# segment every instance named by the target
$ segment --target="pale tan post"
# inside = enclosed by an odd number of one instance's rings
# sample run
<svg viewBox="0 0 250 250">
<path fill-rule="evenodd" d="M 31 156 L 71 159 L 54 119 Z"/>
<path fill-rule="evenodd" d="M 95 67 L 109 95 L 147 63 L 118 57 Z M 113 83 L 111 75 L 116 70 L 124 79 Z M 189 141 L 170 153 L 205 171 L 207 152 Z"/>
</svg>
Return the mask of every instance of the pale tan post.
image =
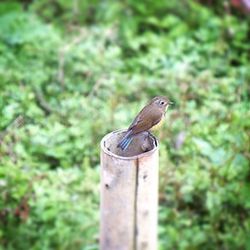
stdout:
<svg viewBox="0 0 250 250">
<path fill-rule="evenodd" d="M 116 131 L 107 135 L 102 139 L 101 146 L 101 218 L 100 249 L 103 250 L 157 250 L 157 221 L 158 199 L 158 144 L 155 138 L 147 133 L 139 134 L 133 141 L 128 150 L 124 153 L 117 149 L 117 144 L 123 136 L 124 131 Z"/>
</svg>

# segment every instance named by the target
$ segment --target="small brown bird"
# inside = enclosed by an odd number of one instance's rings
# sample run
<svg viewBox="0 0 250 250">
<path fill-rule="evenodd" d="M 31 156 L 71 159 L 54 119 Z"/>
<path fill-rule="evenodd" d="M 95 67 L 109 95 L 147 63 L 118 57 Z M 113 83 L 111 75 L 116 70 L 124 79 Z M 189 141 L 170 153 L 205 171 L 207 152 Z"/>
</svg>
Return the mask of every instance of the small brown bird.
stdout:
<svg viewBox="0 0 250 250">
<path fill-rule="evenodd" d="M 168 106 L 172 104 L 166 97 L 162 96 L 157 96 L 152 99 L 139 113 L 133 121 L 129 128 L 128 129 L 125 135 L 117 147 L 119 147 L 123 150 L 126 150 L 133 139 L 133 136 L 137 134 L 142 132 L 147 131 L 159 124 L 159 123 L 164 120 L 162 119 L 164 116 L 167 110 Z"/>
</svg>

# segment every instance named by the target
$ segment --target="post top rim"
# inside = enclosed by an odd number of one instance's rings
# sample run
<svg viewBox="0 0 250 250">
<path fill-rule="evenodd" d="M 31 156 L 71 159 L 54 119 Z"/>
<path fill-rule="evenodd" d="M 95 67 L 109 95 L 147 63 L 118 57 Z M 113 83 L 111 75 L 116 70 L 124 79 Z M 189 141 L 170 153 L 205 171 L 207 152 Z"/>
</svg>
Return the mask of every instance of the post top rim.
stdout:
<svg viewBox="0 0 250 250">
<path fill-rule="evenodd" d="M 113 131 L 105 135 L 102 139 L 100 143 L 101 149 L 103 152 L 109 155 L 118 159 L 127 160 L 131 160 L 138 159 L 152 155 L 153 153 L 159 149 L 159 144 L 157 139 L 152 135 L 154 138 L 156 142 L 156 144 L 153 149 L 152 149 L 148 151 L 137 155 L 131 156 L 121 156 L 114 153 L 107 149 L 107 148 L 105 145 L 105 141 L 113 135 L 119 133 L 124 132 L 128 129 L 120 129 Z"/>
</svg>

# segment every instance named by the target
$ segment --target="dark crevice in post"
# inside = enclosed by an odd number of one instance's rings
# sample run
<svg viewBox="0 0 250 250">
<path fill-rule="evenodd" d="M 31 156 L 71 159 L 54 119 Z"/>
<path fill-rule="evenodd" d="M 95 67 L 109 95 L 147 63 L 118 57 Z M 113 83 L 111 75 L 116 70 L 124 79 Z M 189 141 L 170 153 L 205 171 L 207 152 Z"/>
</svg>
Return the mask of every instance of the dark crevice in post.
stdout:
<svg viewBox="0 0 250 250">
<path fill-rule="evenodd" d="M 134 211 L 134 250 L 137 250 L 137 238 L 138 234 L 137 217 L 137 212 L 138 214 L 137 207 L 138 190 L 138 189 L 139 169 L 139 159 L 136 159 L 136 164 L 135 181 L 135 194 Z"/>
</svg>

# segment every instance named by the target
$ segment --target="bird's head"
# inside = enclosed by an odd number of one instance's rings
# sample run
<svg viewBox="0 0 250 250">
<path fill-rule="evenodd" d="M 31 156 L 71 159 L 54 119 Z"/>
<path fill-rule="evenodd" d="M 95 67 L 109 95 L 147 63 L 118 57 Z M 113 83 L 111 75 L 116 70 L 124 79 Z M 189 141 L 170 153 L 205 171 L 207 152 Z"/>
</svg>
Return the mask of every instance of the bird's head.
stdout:
<svg viewBox="0 0 250 250">
<path fill-rule="evenodd" d="M 168 106 L 174 103 L 170 101 L 167 97 L 161 96 L 156 96 L 158 97 L 154 97 L 151 101 L 151 104 L 157 105 L 157 107 L 158 107 L 162 110 L 164 111 L 168 109 L 166 108 L 170 107 Z"/>
</svg>

